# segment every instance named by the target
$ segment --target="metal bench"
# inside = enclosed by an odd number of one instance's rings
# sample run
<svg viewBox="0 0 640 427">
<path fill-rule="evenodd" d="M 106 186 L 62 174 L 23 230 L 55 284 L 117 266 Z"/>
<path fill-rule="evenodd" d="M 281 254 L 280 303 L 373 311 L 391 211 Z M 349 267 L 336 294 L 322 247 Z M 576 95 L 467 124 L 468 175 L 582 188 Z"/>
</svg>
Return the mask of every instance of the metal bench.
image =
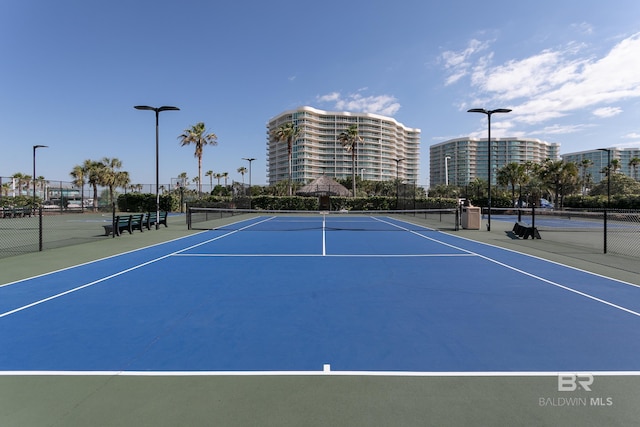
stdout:
<svg viewBox="0 0 640 427">
<path fill-rule="evenodd" d="M 167 211 L 160 211 L 158 219 L 157 214 L 154 210 L 154 212 L 149 212 L 146 216 L 145 223 L 145 227 L 150 231 L 151 227 L 157 224 L 162 224 L 166 227 L 168 227 L 167 222 Z"/>
</svg>

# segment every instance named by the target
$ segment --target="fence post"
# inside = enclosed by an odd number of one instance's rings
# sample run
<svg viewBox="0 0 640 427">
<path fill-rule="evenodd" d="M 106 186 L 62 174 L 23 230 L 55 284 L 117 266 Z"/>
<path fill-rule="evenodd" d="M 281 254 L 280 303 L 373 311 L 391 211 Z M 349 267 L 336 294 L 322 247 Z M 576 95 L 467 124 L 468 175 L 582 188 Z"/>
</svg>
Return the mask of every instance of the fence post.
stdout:
<svg viewBox="0 0 640 427">
<path fill-rule="evenodd" d="M 604 224 L 603 249 L 603 253 L 606 254 L 607 252 L 607 224 L 608 210 L 606 207 L 604 210 Z"/>
<path fill-rule="evenodd" d="M 43 214 L 43 209 L 41 205 L 38 209 L 39 223 L 39 251 L 43 251 L 43 217 L 42 212 Z"/>
<path fill-rule="evenodd" d="M 116 219 L 116 213 L 115 204 L 116 203 L 112 202 L 112 238 L 115 238 L 116 234 L 116 226 L 117 228 Z"/>
</svg>

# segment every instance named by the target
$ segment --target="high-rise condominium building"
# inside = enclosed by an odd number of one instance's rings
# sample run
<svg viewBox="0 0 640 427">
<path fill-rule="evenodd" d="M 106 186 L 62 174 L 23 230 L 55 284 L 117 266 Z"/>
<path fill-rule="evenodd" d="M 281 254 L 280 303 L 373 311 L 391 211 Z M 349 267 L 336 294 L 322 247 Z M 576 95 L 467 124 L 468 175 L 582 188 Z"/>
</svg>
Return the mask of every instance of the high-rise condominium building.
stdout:
<svg viewBox="0 0 640 427">
<path fill-rule="evenodd" d="M 398 179 L 410 183 L 417 183 L 419 174 L 420 130 L 407 127 L 392 118 L 369 113 L 335 112 L 321 110 L 306 106 L 293 110 L 285 111 L 269 120 L 267 126 L 267 178 L 270 185 L 288 179 L 289 171 L 287 143 L 278 141 L 273 135 L 274 131 L 281 126 L 291 122 L 300 129 L 300 135 L 292 147 L 292 181 L 305 184 L 324 174 L 333 178 L 343 179 L 352 176 L 352 156 L 338 140 L 338 136 L 352 125 L 357 125 L 359 136 L 364 140 L 357 145 L 356 174 L 364 180 L 383 181 Z"/>
<path fill-rule="evenodd" d="M 477 178 L 487 180 L 489 171 L 487 143 L 487 139 L 457 138 L 430 146 L 430 186 L 445 184 L 460 186 L 466 185 Z M 541 163 L 547 159 L 558 160 L 560 144 L 550 143 L 536 139 L 514 138 L 491 138 L 491 183 L 496 184 L 496 172 L 507 164 L 515 162 L 522 163 L 529 161 L 536 163 Z"/>
<path fill-rule="evenodd" d="M 590 150 L 564 154 L 560 157 L 566 162 L 572 162 L 577 164 L 581 175 L 584 179 L 586 183 L 598 183 L 606 177 L 605 172 L 609 159 L 612 161 L 612 169 L 615 169 L 616 173 L 621 173 L 639 181 L 640 159 L 640 148 L 619 148 L 613 147 L 611 148 Z"/>
</svg>

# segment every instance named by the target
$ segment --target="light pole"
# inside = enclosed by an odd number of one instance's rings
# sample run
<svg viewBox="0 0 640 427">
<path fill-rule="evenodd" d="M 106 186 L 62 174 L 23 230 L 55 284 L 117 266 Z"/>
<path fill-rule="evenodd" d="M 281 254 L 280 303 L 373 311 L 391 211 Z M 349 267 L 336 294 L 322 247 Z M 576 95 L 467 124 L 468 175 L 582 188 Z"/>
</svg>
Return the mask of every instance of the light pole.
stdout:
<svg viewBox="0 0 640 427">
<path fill-rule="evenodd" d="M 393 159 L 396 163 L 396 209 L 399 209 L 399 163 L 405 159 L 402 158 L 395 158 L 397 159 Z"/>
<path fill-rule="evenodd" d="M 448 160 L 452 159 L 451 158 L 450 156 L 445 156 L 444 161 L 445 159 L 445 184 L 448 188 L 449 183 L 448 170 Z"/>
<path fill-rule="evenodd" d="M 252 177 L 252 162 L 257 159 L 253 158 L 243 158 L 243 160 L 245 160 L 249 162 L 249 194 L 250 204 L 249 208 L 251 209 L 252 208 L 251 197 Z"/>
<path fill-rule="evenodd" d="M 488 136 L 487 140 L 488 162 L 488 169 L 487 173 L 488 177 L 488 182 L 487 186 L 488 190 L 488 208 L 487 227 L 487 231 L 491 231 L 491 182 L 492 174 L 491 151 L 492 148 L 491 143 L 491 118 L 492 114 L 497 113 L 508 113 L 512 111 L 511 109 L 499 109 L 489 110 L 477 108 L 470 109 L 466 112 L 481 113 L 487 115 L 488 123 Z"/>
<path fill-rule="evenodd" d="M 36 174 L 36 150 L 39 148 L 46 148 L 49 146 L 43 145 L 34 145 L 33 148 L 33 178 L 32 176 L 33 184 L 33 209 L 35 209 L 36 203 L 36 185 L 37 181 Z"/>
<path fill-rule="evenodd" d="M 607 151 L 607 165 L 606 169 L 607 183 L 607 202 L 603 217 L 604 225 L 603 223 L 604 228 L 603 251 L 606 255 L 607 251 L 607 222 L 608 218 L 607 215 L 610 205 L 610 201 L 611 185 L 610 187 L 611 179 L 611 149 L 597 149 L 600 151 Z"/>
<path fill-rule="evenodd" d="M 159 228 L 160 207 L 159 198 L 159 130 L 159 113 L 163 111 L 175 111 L 180 109 L 172 106 L 163 106 L 158 108 L 147 106 L 134 106 L 135 109 L 142 110 L 147 110 L 155 112 L 156 124 L 156 187 L 156 230 L 160 229 Z"/>
</svg>

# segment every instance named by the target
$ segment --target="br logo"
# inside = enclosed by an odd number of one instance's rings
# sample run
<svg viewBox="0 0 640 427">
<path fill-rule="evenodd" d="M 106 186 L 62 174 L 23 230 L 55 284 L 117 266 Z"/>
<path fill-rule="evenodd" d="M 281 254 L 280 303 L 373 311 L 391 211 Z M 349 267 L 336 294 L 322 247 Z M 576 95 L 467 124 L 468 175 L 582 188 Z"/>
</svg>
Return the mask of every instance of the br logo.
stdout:
<svg viewBox="0 0 640 427">
<path fill-rule="evenodd" d="M 590 387 L 593 383 L 594 379 L 593 375 L 589 374 L 559 374 L 558 377 L 558 391 L 575 391 L 577 390 L 592 391 Z"/>
</svg>

